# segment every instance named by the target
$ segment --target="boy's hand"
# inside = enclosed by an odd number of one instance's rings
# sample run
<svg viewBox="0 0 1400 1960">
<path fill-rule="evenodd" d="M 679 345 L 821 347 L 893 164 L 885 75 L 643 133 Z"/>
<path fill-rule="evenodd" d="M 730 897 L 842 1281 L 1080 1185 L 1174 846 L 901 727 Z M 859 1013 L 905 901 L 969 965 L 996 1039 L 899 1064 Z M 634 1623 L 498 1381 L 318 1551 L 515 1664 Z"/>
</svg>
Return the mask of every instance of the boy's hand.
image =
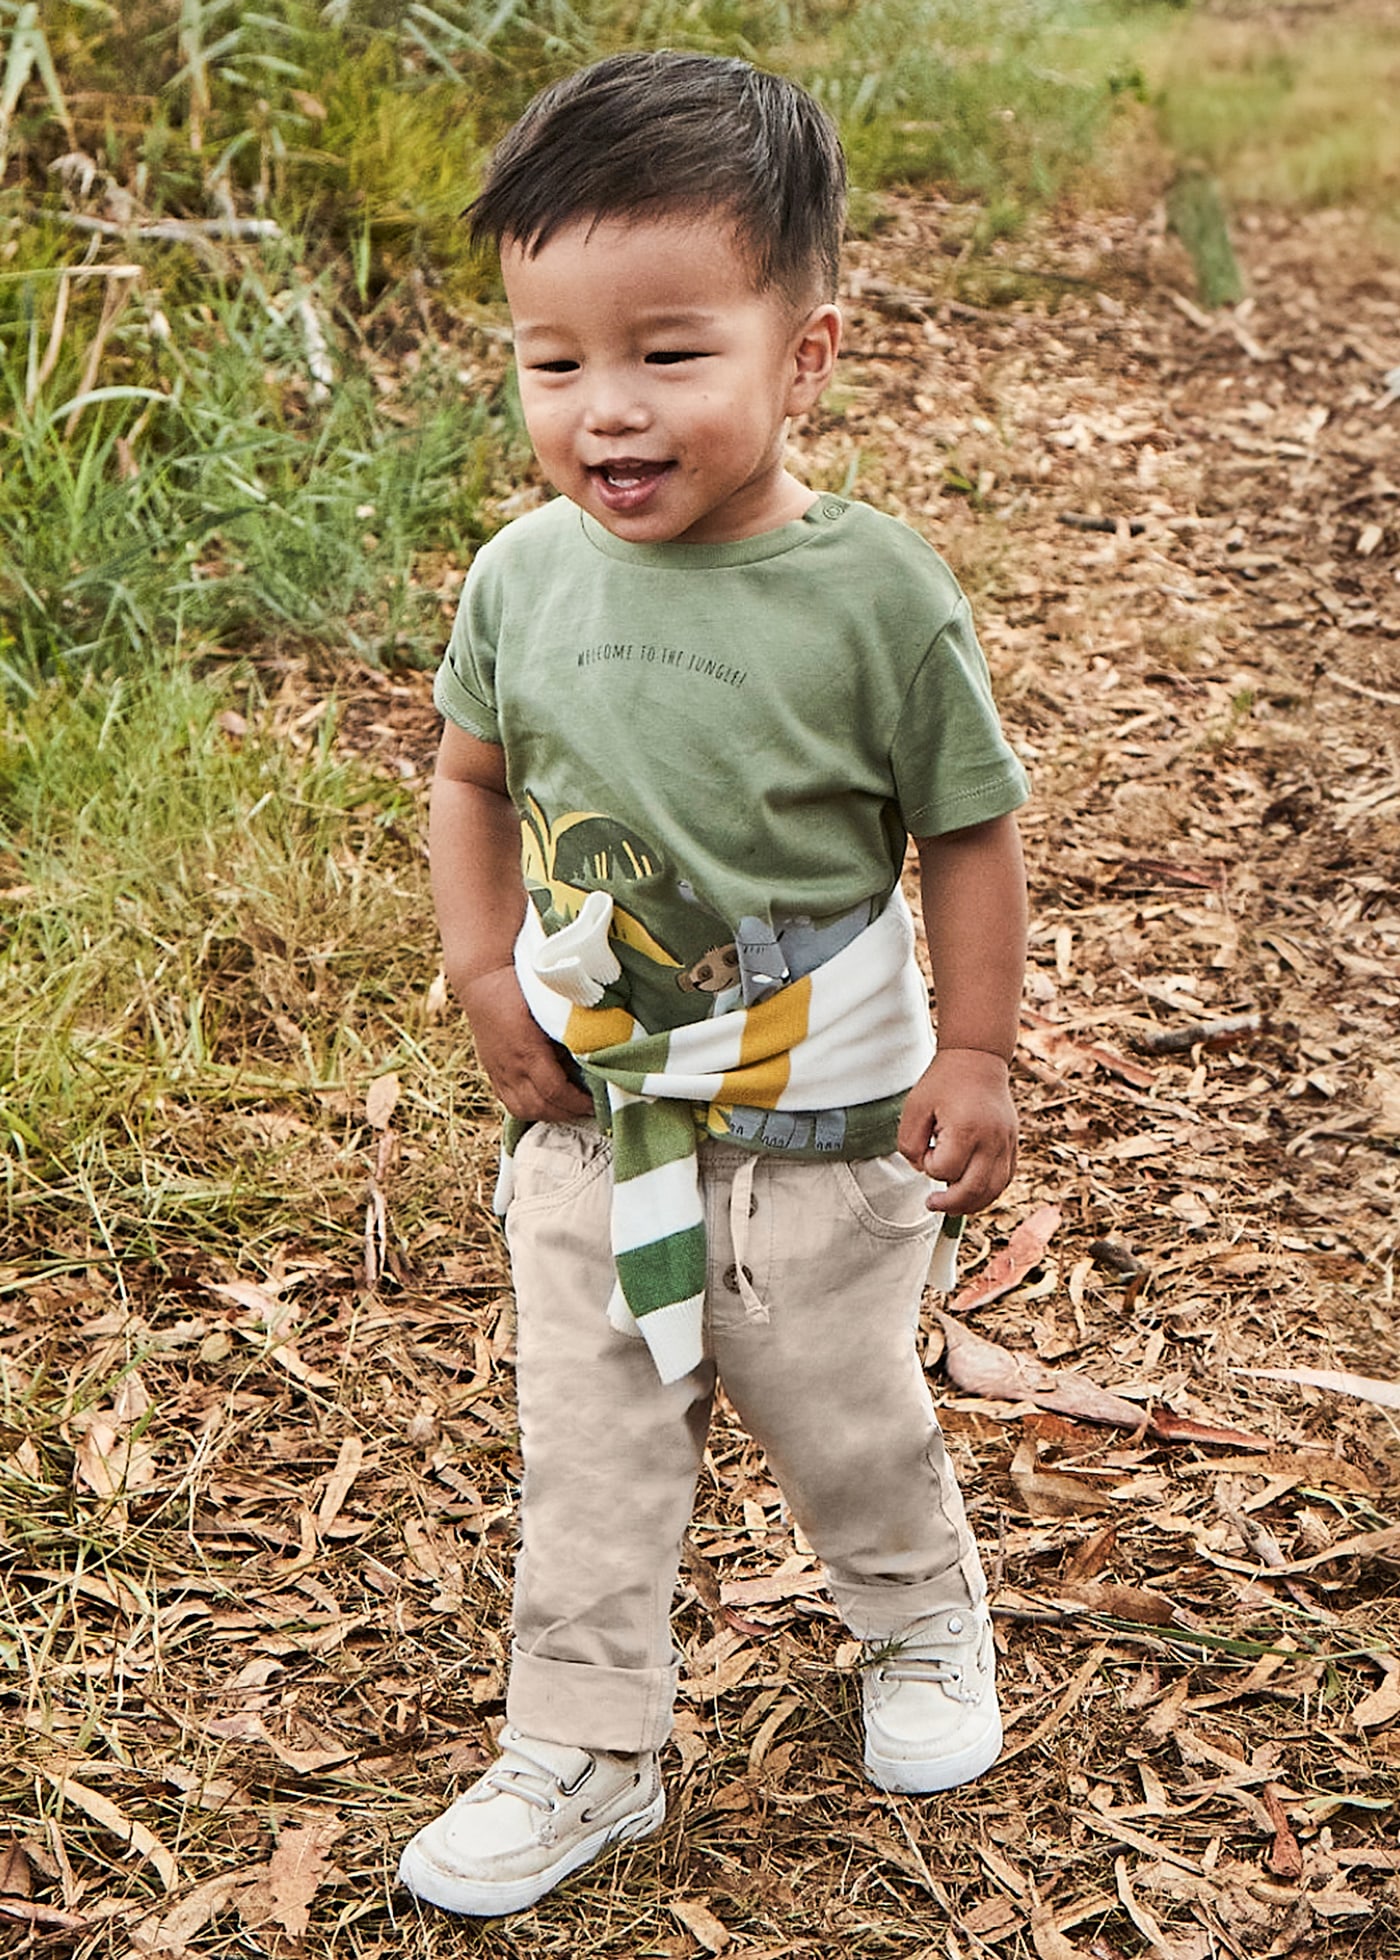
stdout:
<svg viewBox="0 0 1400 1960">
<path fill-rule="evenodd" d="M 592 1116 L 595 1107 L 591 1096 L 567 1076 L 554 1044 L 530 1013 L 512 966 L 492 970 L 458 987 L 459 997 L 470 1021 L 478 1058 L 497 1096 L 512 1116 L 524 1121 L 564 1121 Z"/>
<path fill-rule="evenodd" d="M 980 1211 L 996 1199 L 1010 1180 L 1016 1167 L 1018 1124 L 1008 1085 L 1009 1067 L 1000 1055 L 975 1049 L 942 1048 L 911 1090 L 905 1104 L 898 1139 L 899 1151 L 914 1167 L 949 1187 L 928 1196 L 928 1209 L 960 1216 Z"/>
</svg>

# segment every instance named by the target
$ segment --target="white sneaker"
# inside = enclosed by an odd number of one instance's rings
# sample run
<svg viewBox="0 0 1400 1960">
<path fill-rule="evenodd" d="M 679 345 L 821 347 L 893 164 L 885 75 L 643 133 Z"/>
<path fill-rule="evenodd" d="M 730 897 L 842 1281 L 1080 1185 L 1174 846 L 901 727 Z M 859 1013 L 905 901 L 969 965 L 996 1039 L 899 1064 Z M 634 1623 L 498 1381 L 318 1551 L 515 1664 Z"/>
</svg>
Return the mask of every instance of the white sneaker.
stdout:
<svg viewBox="0 0 1400 1960">
<path fill-rule="evenodd" d="M 419 1831 L 404 1849 L 399 1866 L 399 1880 L 420 1899 L 455 1913 L 487 1917 L 523 1911 L 614 1840 L 645 1836 L 661 1825 L 665 1806 L 656 1753 L 624 1754 L 586 1750 L 533 1738 L 507 1726 L 500 1737 L 501 1758 L 443 1814 Z"/>
<path fill-rule="evenodd" d="M 995 1685 L 995 1651 L 987 1606 L 948 1609 L 919 1621 L 896 1640 L 868 1644 L 863 1690 L 865 1725 L 865 1768 L 873 1783 L 883 1790 L 916 1793 L 950 1789 L 978 1777 L 996 1761 L 1002 1746 L 1002 1729 Z"/>
</svg>

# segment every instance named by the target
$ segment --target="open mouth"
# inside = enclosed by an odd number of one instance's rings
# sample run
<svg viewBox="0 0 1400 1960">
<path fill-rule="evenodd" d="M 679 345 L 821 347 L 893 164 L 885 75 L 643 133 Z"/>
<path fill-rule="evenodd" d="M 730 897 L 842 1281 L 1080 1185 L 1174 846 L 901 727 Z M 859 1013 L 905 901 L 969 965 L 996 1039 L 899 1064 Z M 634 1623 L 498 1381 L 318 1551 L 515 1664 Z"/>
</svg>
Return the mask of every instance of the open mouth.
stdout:
<svg viewBox="0 0 1400 1960">
<path fill-rule="evenodd" d="M 589 473 L 605 506 L 613 511 L 625 511 L 638 508 L 648 500 L 658 485 L 674 466 L 671 462 L 629 458 L 616 458 L 590 468 Z"/>
</svg>

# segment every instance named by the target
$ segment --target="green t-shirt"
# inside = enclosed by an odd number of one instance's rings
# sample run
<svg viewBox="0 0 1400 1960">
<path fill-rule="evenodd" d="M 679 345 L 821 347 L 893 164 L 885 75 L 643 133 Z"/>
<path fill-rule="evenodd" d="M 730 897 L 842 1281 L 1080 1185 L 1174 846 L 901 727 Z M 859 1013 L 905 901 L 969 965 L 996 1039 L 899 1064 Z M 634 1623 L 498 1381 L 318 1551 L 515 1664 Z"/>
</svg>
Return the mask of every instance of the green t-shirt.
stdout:
<svg viewBox="0 0 1400 1960">
<path fill-rule="evenodd" d="M 900 875 L 907 835 L 934 835 L 1002 816 L 1026 799 L 1025 773 L 1001 734 L 967 603 L 943 559 L 910 528 L 859 503 L 823 495 L 798 522 L 735 543 L 634 545 L 617 539 L 563 498 L 511 524 L 476 555 L 434 691 L 440 712 L 475 737 L 504 746 L 509 791 L 522 819 L 524 881 L 549 930 L 572 918 L 591 889 L 615 898 L 613 932 L 630 1012 L 654 1032 L 759 999 L 837 952 L 882 908 Z M 811 1125 L 750 1118 L 736 1111 L 735 1140 L 803 1150 L 813 1147 Z M 836 1147 L 847 1156 L 891 1147 L 890 1110 L 869 1105 Z"/>
</svg>

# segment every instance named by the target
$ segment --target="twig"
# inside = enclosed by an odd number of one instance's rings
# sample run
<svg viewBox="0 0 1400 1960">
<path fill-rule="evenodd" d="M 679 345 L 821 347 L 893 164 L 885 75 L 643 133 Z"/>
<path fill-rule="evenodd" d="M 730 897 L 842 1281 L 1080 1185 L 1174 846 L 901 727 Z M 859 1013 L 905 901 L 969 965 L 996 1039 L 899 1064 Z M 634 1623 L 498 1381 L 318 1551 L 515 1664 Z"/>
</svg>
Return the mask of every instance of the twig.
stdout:
<svg viewBox="0 0 1400 1960">
<path fill-rule="evenodd" d="M 1240 1035 L 1258 1033 L 1263 1028 L 1263 1017 L 1258 1013 L 1248 1013 L 1206 1021 L 1194 1022 L 1175 1028 L 1165 1028 L 1152 1033 L 1132 1036 L 1133 1046 L 1141 1052 L 1154 1055 L 1184 1053 L 1199 1045 L 1211 1047 L 1224 1045 Z"/>
<path fill-rule="evenodd" d="M 108 282 L 104 293 L 103 308 L 97 331 L 90 346 L 78 390 L 78 401 L 65 422 L 64 440 L 71 440 L 85 401 L 94 387 L 107 341 L 134 288 L 133 279 Z"/>
<path fill-rule="evenodd" d="M 1057 520 L 1063 525 L 1085 532 L 1115 534 L 1125 525 L 1129 536 L 1141 536 L 1147 529 L 1146 521 L 1137 519 L 1117 519 L 1107 516 L 1060 512 Z"/>
<path fill-rule="evenodd" d="M 1367 698 L 1392 706 L 1400 707 L 1400 694 L 1379 689 L 1325 669 L 1321 677 L 1346 690 Z"/>
<path fill-rule="evenodd" d="M 69 280 L 65 273 L 60 279 L 55 301 L 54 315 L 47 347 L 37 366 L 31 367 L 25 390 L 25 413 L 32 413 L 42 390 L 54 371 L 60 355 L 69 301 Z"/>
<path fill-rule="evenodd" d="M 126 225 L 76 214 L 59 212 L 55 214 L 61 221 L 77 229 L 115 238 L 159 239 L 193 243 L 215 239 L 267 239 L 284 237 L 283 229 L 273 220 L 233 219 L 201 220 L 168 220 L 142 225 Z"/>
</svg>

